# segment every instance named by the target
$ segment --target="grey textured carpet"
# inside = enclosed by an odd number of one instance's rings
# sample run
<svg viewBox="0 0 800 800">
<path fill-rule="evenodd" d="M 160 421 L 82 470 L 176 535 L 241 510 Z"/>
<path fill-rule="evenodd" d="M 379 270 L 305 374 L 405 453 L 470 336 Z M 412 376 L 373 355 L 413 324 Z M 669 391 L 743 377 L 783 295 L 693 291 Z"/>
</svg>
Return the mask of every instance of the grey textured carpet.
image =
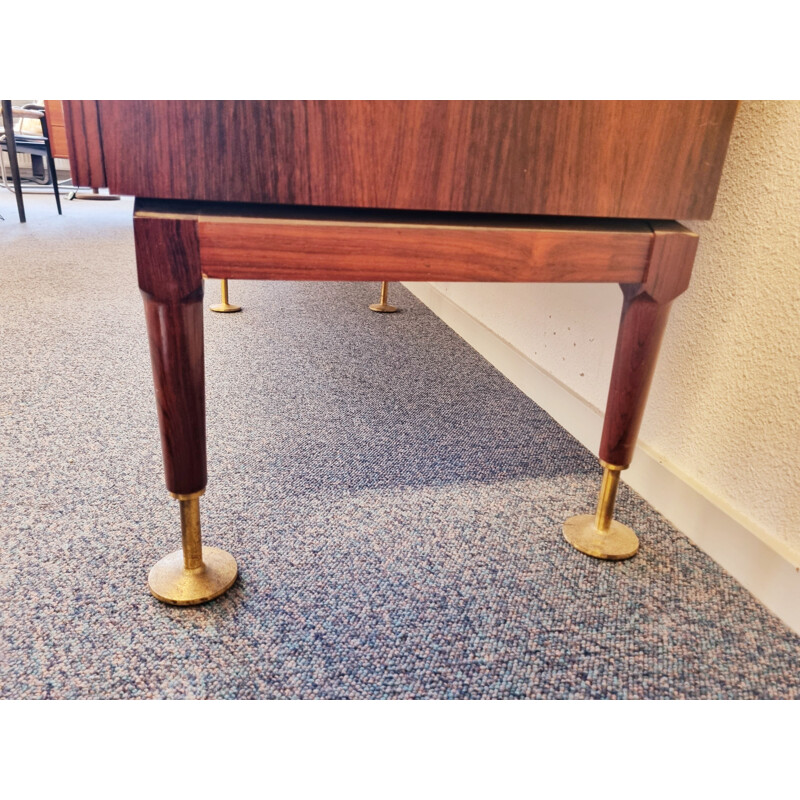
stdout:
<svg viewBox="0 0 800 800">
<path fill-rule="evenodd" d="M 51 197 L 26 197 L 29 223 L 18 224 L 12 195 L 0 190 L 0 359 L 5 371 L 0 393 L 0 695 L 7 698 L 759 698 L 800 696 L 800 640 L 628 488 L 621 488 L 618 517 L 640 533 L 641 552 L 633 561 L 599 562 L 573 551 L 562 539 L 561 523 L 570 514 L 592 512 L 599 478 L 595 459 L 407 292 L 393 284 L 391 296 L 403 313 L 376 316 L 366 306 L 377 299 L 378 284 L 231 283 L 231 299 L 246 307 L 242 315 L 206 315 L 210 487 L 202 501 L 204 542 L 230 550 L 240 563 L 240 580 L 226 596 L 206 606 L 179 609 L 162 605 L 148 594 L 145 577 L 151 564 L 179 545 L 178 509 L 163 487 L 158 434 L 141 302 L 136 283 L 129 199 L 118 203 L 72 201 L 58 218 Z M 218 299 L 218 282 L 206 286 L 207 303 Z"/>
</svg>

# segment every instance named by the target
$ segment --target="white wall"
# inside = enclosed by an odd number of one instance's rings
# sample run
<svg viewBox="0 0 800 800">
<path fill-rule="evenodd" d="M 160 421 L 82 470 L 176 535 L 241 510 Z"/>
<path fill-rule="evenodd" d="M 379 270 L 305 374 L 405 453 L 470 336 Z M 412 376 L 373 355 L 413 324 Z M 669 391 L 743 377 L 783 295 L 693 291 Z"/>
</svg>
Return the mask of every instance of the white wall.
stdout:
<svg viewBox="0 0 800 800">
<path fill-rule="evenodd" d="M 739 513 L 753 529 L 800 556 L 800 101 L 743 102 L 737 117 L 712 221 L 686 224 L 701 235 L 691 286 L 673 307 L 639 440 L 664 464 L 698 484 L 706 494 Z M 622 293 L 616 286 L 438 284 L 432 286 L 594 407 L 605 407 Z"/>
</svg>

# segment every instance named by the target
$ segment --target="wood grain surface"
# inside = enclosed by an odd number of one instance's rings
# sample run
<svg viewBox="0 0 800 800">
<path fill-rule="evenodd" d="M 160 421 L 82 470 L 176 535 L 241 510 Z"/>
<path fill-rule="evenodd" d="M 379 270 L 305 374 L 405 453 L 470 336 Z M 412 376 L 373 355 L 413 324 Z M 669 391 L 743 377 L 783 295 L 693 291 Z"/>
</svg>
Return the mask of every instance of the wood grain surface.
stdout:
<svg viewBox="0 0 800 800">
<path fill-rule="evenodd" d="M 75 186 L 102 188 L 108 185 L 105 172 L 103 150 L 97 105 L 96 101 L 62 101 L 72 181 Z"/>
<path fill-rule="evenodd" d="M 243 279 L 360 281 L 365 280 L 549 282 L 633 282 L 643 280 L 652 241 L 652 231 L 643 223 L 638 230 L 589 229 L 540 223 L 540 227 L 465 226 L 306 220 L 258 219 L 229 219 L 204 215 L 198 217 L 198 235 L 204 273 L 209 277 Z"/>
<path fill-rule="evenodd" d="M 599 453 L 600 459 L 610 464 L 625 468 L 631 463 L 669 313 L 671 303 L 657 301 L 641 291 L 638 285 L 622 285 L 624 297 Z"/>
<path fill-rule="evenodd" d="M 169 491 L 178 494 L 189 494 L 204 489 L 207 481 L 203 321 L 203 289 L 195 222 L 171 219 L 134 219 L 134 233 L 140 288 L 143 294 L 166 484 Z"/>
<path fill-rule="evenodd" d="M 112 192 L 146 197 L 215 201 L 629 218 L 706 219 L 711 215 L 736 107 L 733 101 L 98 101 L 95 120 L 90 103 L 66 102 L 69 136 L 88 135 L 86 147 L 71 145 L 81 183 L 105 181 Z M 95 136 L 98 119 L 103 142 Z"/>
<path fill-rule="evenodd" d="M 699 240 L 697 235 L 675 221 L 655 221 L 650 223 L 654 235 L 653 246 L 650 256 L 647 273 L 640 290 L 659 302 L 669 302 L 684 292 L 688 287 Z"/>
<path fill-rule="evenodd" d="M 44 102 L 48 128 L 50 136 L 52 154 L 56 158 L 69 158 L 68 144 L 62 104 L 60 100 L 45 100 Z"/>
<path fill-rule="evenodd" d="M 650 223 L 653 230 L 653 244 L 643 282 L 622 285 L 624 297 L 604 421 L 600 450 L 600 459 L 618 466 L 628 466 L 632 459 L 672 301 L 688 288 L 698 241 L 698 236 L 676 222 L 658 221 Z"/>
</svg>

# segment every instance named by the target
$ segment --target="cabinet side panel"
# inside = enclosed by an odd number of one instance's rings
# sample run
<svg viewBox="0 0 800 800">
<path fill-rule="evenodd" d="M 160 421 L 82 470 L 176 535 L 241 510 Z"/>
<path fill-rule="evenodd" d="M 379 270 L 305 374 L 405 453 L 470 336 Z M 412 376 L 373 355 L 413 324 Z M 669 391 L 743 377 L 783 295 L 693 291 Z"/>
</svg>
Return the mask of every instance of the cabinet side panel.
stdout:
<svg viewBox="0 0 800 800">
<path fill-rule="evenodd" d="M 68 100 L 63 102 L 64 119 L 72 180 L 73 185 L 100 189 L 107 186 L 97 101 Z"/>
</svg>

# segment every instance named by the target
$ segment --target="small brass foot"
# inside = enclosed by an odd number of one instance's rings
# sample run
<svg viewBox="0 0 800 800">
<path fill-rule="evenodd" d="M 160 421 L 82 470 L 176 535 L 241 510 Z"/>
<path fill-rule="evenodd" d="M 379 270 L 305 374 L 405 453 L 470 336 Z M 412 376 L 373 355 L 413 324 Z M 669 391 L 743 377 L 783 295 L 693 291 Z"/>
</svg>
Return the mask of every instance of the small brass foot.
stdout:
<svg viewBox="0 0 800 800">
<path fill-rule="evenodd" d="M 567 541 L 580 551 L 596 558 L 611 560 L 624 560 L 637 554 L 639 547 L 638 537 L 632 529 L 612 519 L 620 475 L 621 467 L 611 465 L 601 462 L 604 468 L 604 474 L 595 515 L 580 515 L 569 518 L 563 525 L 563 532 Z"/>
<path fill-rule="evenodd" d="M 388 288 L 388 282 L 382 282 L 381 291 L 380 302 L 376 304 L 372 304 L 368 307 L 375 312 L 393 313 L 398 310 L 396 307 L 392 306 L 387 303 Z"/>
<path fill-rule="evenodd" d="M 192 571 L 185 568 L 183 550 L 176 551 L 163 558 L 151 568 L 148 578 L 149 590 L 159 600 L 169 604 L 182 606 L 202 604 L 222 595 L 233 585 L 237 576 L 237 565 L 235 559 L 225 551 L 212 547 L 202 547 L 202 565 Z"/>
<path fill-rule="evenodd" d="M 230 313 L 237 312 L 242 310 L 240 306 L 229 304 L 228 299 L 228 283 L 227 279 L 221 279 L 221 302 L 218 304 L 210 306 L 210 310 L 221 313 Z"/>
<path fill-rule="evenodd" d="M 594 515 L 580 515 L 569 518 L 564 524 L 563 530 L 566 540 L 581 552 L 596 558 L 611 560 L 623 560 L 632 557 L 637 554 L 639 547 L 638 538 L 633 530 L 619 522 L 612 521 L 607 531 L 601 531 L 596 528 Z"/>
<path fill-rule="evenodd" d="M 199 499 L 201 492 L 190 495 L 173 495 L 180 501 L 181 511 L 182 549 L 174 552 L 161 559 L 151 569 L 148 576 L 149 590 L 159 601 L 174 605 L 195 605 L 207 602 L 221 595 L 234 584 L 237 576 L 237 565 L 235 559 L 225 551 L 217 548 L 202 546 L 200 530 Z"/>
</svg>

